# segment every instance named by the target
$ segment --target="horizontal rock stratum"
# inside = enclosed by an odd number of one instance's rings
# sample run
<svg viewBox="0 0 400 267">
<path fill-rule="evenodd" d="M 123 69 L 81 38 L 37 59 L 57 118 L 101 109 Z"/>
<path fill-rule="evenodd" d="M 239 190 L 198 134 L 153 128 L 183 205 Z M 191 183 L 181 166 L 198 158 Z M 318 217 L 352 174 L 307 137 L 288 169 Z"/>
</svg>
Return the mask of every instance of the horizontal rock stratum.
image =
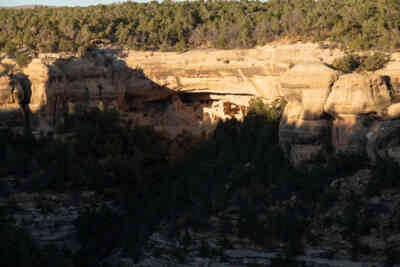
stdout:
<svg viewBox="0 0 400 267">
<path fill-rule="evenodd" d="M 334 59 L 344 56 L 343 51 L 320 48 L 317 44 L 296 43 L 285 45 L 270 45 L 249 49 L 222 50 L 210 49 L 199 49 L 183 53 L 169 52 L 129 51 L 122 57 L 113 56 L 105 49 L 80 58 L 43 54 L 18 74 L 13 75 L 7 74 L 7 65 L 0 66 L 0 111 L 3 126 L 23 126 L 28 118 L 31 126 L 38 131 L 49 131 L 62 121 L 65 115 L 85 107 L 102 106 L 119 109 L 125 122 L 131 125 L 142 124 L 151 125 L 173 138 L 184 131 L 200 134 L 211 130 L 219 119 L 236 118 L 241 120 L 246 113 L 249 100 L 254 97 L 262 97 L 266 102 L 284 98 L 287 103 L 280 125 L 280 144 L 293 165 L 298 167 L 311 163 L 326 163 L 334 156 L 351 153 L 361 156 L 368 156 L 373 163 L 380 158 L 392 158 L 400 162 L 399 120 L 400 112 L 400 57 L 395 54 L 385 68 L 375 72 L 343 74 L 329 66 Z"/>
</svg>

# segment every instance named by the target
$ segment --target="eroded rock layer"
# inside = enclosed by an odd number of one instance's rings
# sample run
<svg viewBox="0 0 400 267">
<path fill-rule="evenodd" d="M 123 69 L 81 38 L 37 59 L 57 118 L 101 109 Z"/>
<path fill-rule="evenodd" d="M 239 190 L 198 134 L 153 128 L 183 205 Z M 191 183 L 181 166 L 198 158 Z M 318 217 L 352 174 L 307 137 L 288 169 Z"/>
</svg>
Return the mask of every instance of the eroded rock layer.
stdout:
<svg viewBox="0 0 400 267">
<path fill-rule="evenodd" d="M 62 122 L 66 114 L 73 113 L 89 107 L 114 108 L 120 111 L 123 119 L 129 125 L 150 125 L 174 138 L 185 130 L 198 135 L 211 130 L 220 119 L 235 118 L 241 120 L 246 113 L 249 100 L 254 97 L 262 97 L 266 102 L 284 98 L 287 103 L 280 125 L 280 144 L 295 167 L 314 162 L 328 162 L 332 157 L 344 154 L 355 154 L 369 157 L 372 163 L 382 157 L 400 160 L 400 141 L 396 136 L 400 131 L 400 126 L 397 122 L 400 117 L 400 56 L 394 53 L 385 68 L 375 72 L 344 74 L 330 67 L 334 59 L 343 56 L 343 51 L 323 49 L 316 44 L 297 44 L 287 45 L 271 45 L 244 50 L 194 50 L 183 53 L 130 51 L 122 57 L 117 57 L 105 49 L 79 58 L 56 55 L 41 55 L 19 73 L 10 73 L 6 65 L 0 67 L 0 112 L 2 116 L 1 124 L 5 126 L 26 125 L 27 117 L 32 128 L 38 131 L 49 131 Z"/>
</svg>

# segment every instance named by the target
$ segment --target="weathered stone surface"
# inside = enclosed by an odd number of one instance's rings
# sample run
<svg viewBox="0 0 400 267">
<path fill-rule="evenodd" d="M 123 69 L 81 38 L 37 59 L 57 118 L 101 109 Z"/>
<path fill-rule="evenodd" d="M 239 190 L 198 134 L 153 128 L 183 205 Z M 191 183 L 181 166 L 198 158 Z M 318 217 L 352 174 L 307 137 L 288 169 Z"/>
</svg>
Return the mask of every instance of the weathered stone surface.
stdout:
<svg viewBox="0 0 400 267">
<path fill-rule="evenodd" d="M 48 67 L 44 64 L 38 59 L 34 59 L 22 72 L 28 77 L 26 78 L 30 80 L 31 86 L 31 92 L 32 90 L 30 102 L 32 111 L 35 111 L 40 108 L 40 106 L 47 103 L 47 97 L 46 86 L 49 81 L 50 75 L 49 77 L 49 72 Z"/>
<path fill-rule="evenodd" d="M 363 123 L 364 119 L 356 115 L 340 114 L 336 119 L 332 121 L 332 145 L 336 153 L 353 153 L 358 155 L 365 154 L 366 136 L 368 129 Z"/>
<path fill-rule="evenodd" d="M 291 146 L 290 150 L 289 159 L 292 165 L 297 168 L 304 166 L 304 164 L 308 164 L 308 166 L 306 167 L 308 167 L 312 166 L 309 164 L 318 161 L 320 164 L 326 157 L 326 149 L 321 145 L 302 145 L 296 144 Z M 309 168 L 307 168 L 303 170 L 307 170 Z"/>
<path fill-rule="evenodd" d="M 376 74 L 384 76 L 389 80 L 393 90 L 393 97 L 398 99 L 400 96 L 400 53 L 395 53 L 391 55 L 391 60 L 383 69 L 376 71 Z"/>
<path fill-rule="evenodd" d="M 256 75 L 252 76 L 250 81 L 251 81 L 253 85 L 257 88 L 257 92 L 263 97 L 268 100 L 272 101 L 276 99 L 280 98 L 284 96 L 283 94 L 279 76 L 267 76 Z"/>
<path fill-rule="evenodd" d="M 235 94 L 244 93 L 270 98 L 271 94 L 269 87 L 274 91 L 275 86 L 272 81 L 294 65 L 306 63 L 320 64 L 321 60 L 330 63 L 334 58 L 344 54 L 338 50 L 320 49 L 317 44 L 307 43 L 299 43 L 288 45 L 270 45 L 249 49 L 226 50 L 206 49 L 193 50 L 183 53 L 174 53 L 130 51 L 128 56 L 125 60 L 131 68 L 140 67 L 150 79 L 160 84 L 165 85 L 174 90 L 202 90 L 203 92 Z"/>
<path fill-rule="evenodd" d="M 383 118 L 397 118 L 397 104 L 390 106 L 391 102 L 390 92 L 386 82 L 383 77 L 372 74 L 360 74 L 356 73 L 343 75 L 334 83 L 331 90 L 326 91 L 326 97 L 323 101 L 322 94 L 316 94 L 317 101 L 313 101 L 313 90 L 308 90 L 309 94 L 304 94 L 311 86 L 312 78 L 306 79 L 306 75 L 291 78 L 288 71 L 287 79 L 288 83 L 283 85 L 289 103 L 283 115 L 280 130 L 280 141 L 283 146 L 292 146 L 292 150 L 285 148 L 288 156 L 295 165 L 299 165 L 295 160 L 302 161 L 302 157 L 301 148 L 293 149 L 298 145 L 308 145 L 323 144 L 332 150 L 328 153 L 332 155 L 343 153 L 347 154 L 351 153 L 360 156 L 371 154 L 370 158 L 374 158 L 372 154 L 381 153 L 377 150 L 372 152 L 368 144 L 368 133 L 375 119 L 367 115 L 372 113 Z M 319 121 L 319 127 L 306 127 L 307 131 L 304 131 L 303 118 L 316 118 L 308 114 L 320 114 L 325 117 L 324 111 L 334 118 Z M 394 144 L 390 144 L 385 153 L 391 155 L 396 158 L 397 153 Z M 317 106 L 312 103 L 317 103 L 325 110 L 312 108 Z M 329 85 L 329 80 L 325 79 L 325 86 Z M 332 124 L 320 122 L 332 120 Z M 325 133 L 324 135 L 316 135 L 316 132 Z M 383 138 L 393 140 L 392 136 Z M 311 152 L 302 154 L 312 155 Z M 308 107 L 309 112 L 304 115 Z M 287 94 L 291 90 L 293 94 Z M 306 81 L 310 81 L 309 86 Z M 299 134 L 303 138 L 298 138 Z"/>
<path fill-rule="evenodd" d="M 354 115 L 370 113 L 382 113 L 385 108 L 389 106 L 391 102 L 390 93 L 385 81 L 381 76 L 370 74 L 365 74 L 353 73 L 341 76 L 334 84 L 327 100 L 324 108 L 326 112 L 334 116 L 341 114 L 352 114 Z"/>
<path fill-rule="evenodd" d="M 68 248 L 72 251 L 77 251 L 81 246 L 76 235 L 76 226 L 75 222 L 79 215 L 89 208 L 94 210 L 98 207 L 100 200 L 106 207 L 114 208 L 114 203 L 104 201 L 103 195 L 99 195 L 94 192 L 89 192 L 81 191 L 72 196 L 71 194 L 51 193 L 14 192 L 10 195 L 10 199 L 18 208 L 16 212 L 11 215 L 15 220 L 17 225 L 28 231 L 32 236 L 41 246 L 52 245 Z"/>
<path fill-rule="evenodd" d="M 333 148 L 330 154 L 353 153 L 361 156 L 368 154 L 370 158 L 374 160 L 376 152 L 382 154 L 382 149 L 372 149 L 368 144 L 367 135 L 371 137 L 372 133 L 368 134 L 375 118 L 366 116 L 371 113 L 386 119 L 396 119 L 400 114 L 400 109 L 397 104 L 391 105 L 392 97 L 391 93 L 384 77 L 369 73 L 361 74 L 357 73 L 342 75 L 335 81 L 336 74 L 327 67 L 326 76 L 321 76 L 316 79 L 312 76 L 318 76 L 318 63 L 308 63 L 291 69 L 284 73 L 281 78 L 282 91 L 288 103 L 282 118 L 280 130 L 280 142 L 294 165 L 299 165 L 297 161 L 302 162 L 304 157 L 310 162 L 310 155 L 317 153 L 307 153 L 308 150 L 319 150 L 311 145 L 320 144 Z M 385 137 L 381 136 L 377 139 L 392 140 L 390 145 L 386 145 L 385 152 L 385 157 L 399 158 L 396 148 L 398 143 L 392 135 Z M 324 117 L 328 120 L 326 113 L 333 117 L 332 124 L 319 122 L 317 127 L 304 127 L 303 122 L 307 119 L 319 119 Z M 314 90 L 310 88 L 317 87 L 327 86 L 321 90 Z M 297 145 L 310 146 L 302 152 L 302 147 Z M 317 132 L 326 134 L 316 134 Z"/>
<path fill-rule="evenodd" d="M 7 75 L 1 74 L 0 75 L 0 103 L 1 105 L 9 103 L 11 96 L 11 90 L 10 79 Z"/>
<path fill-rule="evenodd" d="M 330 141 L 330 121 L 322 119 L 324 104 L 330 92 L 333 82 L 337 79 L 338 73 L 319 62 L 298 64 L 281 75 L 280 81 L 283 94 L 288 103 L 285 109 L 281 122 L 279 135 L 280 143 L 293 165 L 297 167 L 303 164 L 318 160 L 327 155 L 326 149 Z"/>
<path fill-rule="evenodd" d="M 396 103 L 391 105 L 387 108 L 386 114 L 385 114 L 387 119 L 396 119 L 400 118 L 400 103 Z"/>
<path fill-rule="evenodd" d="M 167 52 L 129 51 L 126 57 L 118 60 L 115 56 L 111 59 L 104 56 L 106 52 L 83 58 L 68 58 L 63 54 L 41 54 L 23 71 L 31 82 L 32 93 L 29 107 L 33 114 L 40 113 L 38 124 L 40 128 L 53 124 L 60 120 L 68 107 L 74 106 L 73 110 L 79 110 L 78 106 L 96 107 L 101 102 L 107 107 L 115 107 L 124 112 L 126 117 L 134 117 L 137 122 L 150 123 L 157 127 L 172 129 L 176 127 L 160 119 L 160 113 L 153 110 L 163 110 L 165 105 L 185 106 L 184 110 L 190 113 L 184 116 L 192 119 L 189 129 L 201 128 L 207 124 L 214 124 L 218 119 L 231 118 L 243 118 L 250 98 L 256 96 L 262 97 L 267 101 L 273 101 L 283 96 L 279 76 L 296 64 L 311 62 L 316 63 L 343 54 L 337 50 L 320 49 L 317 44 L 306 44 L 298 43 L 279 46 L 271 45 L 249 49 L 227 50 L 205 49 L 194 50 L 183 53 Z M 0 101 L 9 101 L 7 90 L 0 94 Z M 181 98 L 182 105 L 176 102 L 177 98 L 169 99 L 177 92 Z M 1 62 L 14 66 L 15 62 L 5 57 Z M 189 120 L 176 121 L 171 124 L 179 124 L 181 128 L 185 128 L 184 124 Z M 177 114 L 173 116 L 171 114 L 166 117 L 182 117 Z M 190 94 L 190 101 L 186 100 Z"/>
<path fill-rule="evenodd" d="M 28 77 L 32 79 L 33 99 L 35 104 L 41 99 L 40 105 L 44 111 L 46 124 L 54 124 L 61 120 L 66 112 L 73 112 L 82 108 L 102 105 L 106 108 L 115 108 L 120 111 L 124 120 L 129 124 L 151 125 L 157 129 L 166 133 L 173 138 L 184 130 L 197 134 L 209 131 L 214 128 L 218 120 L 232 118 L 243 119 L 249 101 L 254 95 L 239 86 L 238 91 L 225 89 L 223 81 L 214 81 L 221 90 L 214 89 L 212 80 L 205 89 L 192 85 L 201 74 L 189 70 L 180 72 L 183 76 L 174 80 L 184 84 L 184 91 L 180 88 L 170 89 L 171 84 L 163 84 L 155 81 L 146 75 L 140 67 L 130 68 L 124 61 L 105 54 L 97 53 L 81 58 L 71 58 L 67 59 L 51 57 L 33 61 L 26 70 Z M 228 73 L 244 74 L 239 70 L 228 70 Z M 211 71 L 198 71 L 208 75 L 213 75 Z M 45 96 L 39 94 L 42 88 L 45 88 Z M 236 77 L 231 83 L 237 86 Z M 153 76 L 156 80 L 160 81 L 159 76 Z M 217 73 L 215 77 L 224 77 Z M 45 123 L 41 123 L 42 127 Z"/>
<path fill-rule="evenodd" d="M 328 67 L 322 63 L 305 63 L 296 65 L 281 76 L 281 83 L 284 88 L 289 89 L 328 89 L 331 84 L 335 81 L 338 74 L 336 71 Z"/>
<path fill-rule="evenodd" d="M 330 121 L 326 120 L 320 120 L 316 121 L 308 120 L 298 120 L 286 121 L 282 120 L 279 132 L 279 141 L 281 146 L 292 164 L 296 167 L 300 167 L 302 164 L 316 161 L 320 162 L 321 160 L 326 158 L 328 145 L 330 141 Z"/>
<path fill-rule="evenodd" d="M 298 144 L 318 144 L 326 142 L 327 137 L 329 137 L 330 122 L 326 120 L 320 120 L 316 121 L 308 120 L 297 120 L 292 122 L 282 123 L 281 125 L 279 134 L 281 143 Z"/>
<path fill-rule="evenodd" d="M 374 73 L 355 73 L 338 76 L 338 72 L 328 67 L 334 59 L 344 55 L 338 50 L 323 49 L 316 44 L 298 42 L 293 44 L 275 44 L 249 49 L 225 50 L 201 49 L 180 53 L 171 52 L 129 51 L 124 59 L 111 56 L 105 49 L 80 58 L 57 54 L 42 54 L 22 71 L 31 84 L 28 91 L 23 83 L 12 84 L 12 78 L 6 74 L 13 61 L 4 58 L 0 70 L 0 105 L 3 125 L 21 125 L 22 114 L 19 104 L 27 102 L 34 118 L 34 128 L 49 130 L 63 119 L 64 114 L 79 111 L 83 108 L 103 106 L 107 108 L 116 108 L 121 112 L 123 120 L 129 125 L 143 124 L 150 125 L 174 138 L 184 131 L 200 134 L 212 130 L 218 120 L 232 118 L 242 119 L 246 113 L 249 100 L 254 97 L 261 97 L 268 102 L 283 98 L 288 102 L 281 121 L 280 141 L 291 159 L 302 158 L 289 153 L 302 154 L 302 146 L 324 146 L 318 149 L 334 148 L 328 153 L 352 152 L 372 154 L 366 136 L 375 118 L 365 116 L 375 114 L 381 119 L 395 120 L 400 117 L 400 108 L 396 94 L 397 80 L 400 76 L 399 56 L 395 54 L 385 68 Z M 397 157 L 397 142 L 388 143 L 385 153 Z M 291 152 L 290 146 L 299 146 Z M 375 154 L 382 150 L 373 148 Z M 314 153 L 303 152 L 309 156 Z"/>
<path fill-rule="evenodd" d="M 338 78 L 338 73 L 332 69 L 321 63 L 308 63 L 304 64 L 300 64 L 295 66 L 283 74 L 280 79 L 283 93 L 290 103 L 294 99 L 299 99 L 296 101 L 302 110 L 299 116 L 303 119 L 319 119 L 322 115 L 324 110 L 323 109 L 324 105 L 329 94 L 333 83 Z"/>
</svg>

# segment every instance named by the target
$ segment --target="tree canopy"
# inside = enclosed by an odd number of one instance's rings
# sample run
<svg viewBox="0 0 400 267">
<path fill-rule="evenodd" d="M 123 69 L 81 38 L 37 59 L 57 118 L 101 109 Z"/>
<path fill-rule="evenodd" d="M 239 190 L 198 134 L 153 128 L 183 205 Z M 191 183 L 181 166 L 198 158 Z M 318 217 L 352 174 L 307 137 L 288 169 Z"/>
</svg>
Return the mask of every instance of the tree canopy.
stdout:
<svg viewBox="0 0 400 267">
<path fill-rule="evenodd" d="M 91 39 L 106 39 L 114 44 L 134 49 L 157 50 L 180 50 L 203 47 L 232 48 L 243 48 L 255 46 L 286 37 L 310 41 L 331 41 L 343 48 L 360 49 L 378 48 L 383 49 L 395 49 L 400 47 L 400 2 L 395 0 L 270 0 L 265 2 L 244 0 L 240 1 L 215 0 L 211 1 L 192 1 L 176 2 L 167 0 L 162 2 L 155 1 L 144 3 L 129 2 L 120 4 L 77 7 L 18 9 L 6 8 L 0 9 L 0 50 L 12 54 L 19 49 L 25 49 L 44 52 L 77 51 L 78 47 L 87 45 Z"/>
</svg>

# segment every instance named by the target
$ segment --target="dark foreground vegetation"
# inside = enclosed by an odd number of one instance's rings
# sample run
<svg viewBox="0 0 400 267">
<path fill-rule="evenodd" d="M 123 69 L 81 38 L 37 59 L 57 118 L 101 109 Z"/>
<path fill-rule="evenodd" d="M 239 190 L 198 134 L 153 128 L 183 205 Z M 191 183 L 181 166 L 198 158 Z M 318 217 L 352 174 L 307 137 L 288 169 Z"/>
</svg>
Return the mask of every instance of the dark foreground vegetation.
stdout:
<svg viewBox="0 0 400 267">
<path fill-rule="evenodd" d="M 76 51 L 87 46 L 90 40 L 101 39 L 114 44 L 135 49 L 158 50 L 184 50 L 190 48 L 209 47 L 226 48 L 251 47 L 287 37 L 293 40 L 312 41 L 329 40 L 343 48 L 358 49 L 378 48 L 383 49 L 396 49 L 400 47 L 400 2 L 395 0 L 270 0 L 265 2 L 253 1 L 194 1 L 177 2 L 171 1 L 140 3 L 131 2 L 121 4 L 66 8 L 0 9 L 0 50 L 11 54 L 22 53 L 20 49 L 45 52 Z"/>
<path fill-rule="evenodd" d="M 208 218 L 232 206 L 238 207 L 240 216 L 239 225 L 239 235 L 252 240 L 262 246 L 273 246 L 275 240 L 286 244 L 287 257 L 302 253 L 305 240 L 314 239 L 309 230 L 309 226 L 318 214 L 327 210 L 338 201 L 338 193 L 328 187 L 334 178 L 351 172 L 364 164 L 355 157 L 346 158 L 345 164 L 334 161 L 327 167 L 305 174 L 291 168 L 278 145 L 278 133 L 280 108 L 267 106 L 260 101 L 253 101 L 243 122 L 232 120 L 219 123 L 215 131 L 208 136 L 196 141 L 189 135 L 185 138 L 192 148 L 182 160 L 168 161 L 168 141 L 148 127 L 127 128 L 120 126 L 118 114 L 112 111 L 94 110 L 67 118 L 58 131 L 76 130 L 76 136 L 63 142 L 50 136 L 35 139 L 28 133 L 22 136 L 6 131 L 1 134 L 0 166 L 1 176 L 14 175 L 20 178 L 21 187 L 31 191 L 57 191 L 68 192 L 86 189 L 101 191 L 108 187 L 120 187 L 121 194 L 117 201 L 124 212 L 116 212 L 106 207 L 85 212 L 76 221 L 78 238 L 83 245 L 81 250 L 75 254 L 52 247 L 39 248 L 29 235 L 11 221 L 5 208 L 1 210 L 0 232 L 4 241 L 0 245 L 0 261 L 3 266 L 106 266 L 100 264 L 102 258 L 107 257 L 116 248 L 123 248 L 125 253 L 138 261 L 142 255 L 142 248 L 149 235 L 159 229 L 161 220 L 167 222 L 168 227 L 161 231 L 167 231 L 172 238 L 187 227 L 200 230 L 209 227 Z M 366 215 L 361 213 L 360 201 L 349 201 L 342 218 L 332 218 L 349 231 L 348 239 L 353 239 L 373 226 L 365 223 Z M 374 172 L 375 177 L 368 186 L 368 194 L 373 197 L 386 188 L 399 188 L 398 166 L 382 162 Z M 228 219 L 222 231 L 228 231 L 232 226 Z M 354 254 L 359 253 L 358 243 L 354 241 Z M 1 196 L 6 196 L 8 190 L 2 185 Z M 283 266 L 290 261 L 283 260 L 276 265 Z M 293 195 L 297 200 L 292 203 Z M 182 223 L 182 217 L 188 218 Z"/>
</svg>

